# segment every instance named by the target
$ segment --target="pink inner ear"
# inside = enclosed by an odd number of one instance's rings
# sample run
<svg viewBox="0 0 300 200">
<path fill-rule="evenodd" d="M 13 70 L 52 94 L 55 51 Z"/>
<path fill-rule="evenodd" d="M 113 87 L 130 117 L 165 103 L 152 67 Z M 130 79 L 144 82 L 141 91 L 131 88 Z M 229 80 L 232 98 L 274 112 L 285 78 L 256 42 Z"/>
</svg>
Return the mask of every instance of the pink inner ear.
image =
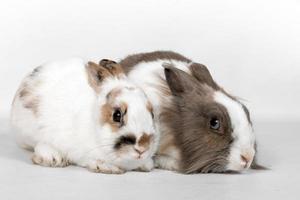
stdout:
<svg viewBox="0 0 300 200">
<path fill-rule="evenodd" d="M 103 67 L 92 62 L 88 62 L 86 66 L 86 69 L 88 77 L 88 82 L 91 87 L 95 90 L 95 92 L 99 93 L 100 86 L 102 81 L 106 78 L 110 76 L 111 76 L 110 72 L 106 69 Z"/>
</svg>

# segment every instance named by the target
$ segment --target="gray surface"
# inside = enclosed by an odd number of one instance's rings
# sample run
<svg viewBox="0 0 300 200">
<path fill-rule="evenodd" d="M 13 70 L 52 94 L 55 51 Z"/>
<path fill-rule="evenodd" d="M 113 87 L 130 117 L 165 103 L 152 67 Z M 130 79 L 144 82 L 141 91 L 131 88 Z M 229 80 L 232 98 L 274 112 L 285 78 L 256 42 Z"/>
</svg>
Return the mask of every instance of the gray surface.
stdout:
<svg viewBox="0 0 300 200">
<path fill-rule="evenodd" d="M 48 168 L 32 165 L 29 158 L 30 154 L 17 147 L 14 142 L 12 137 L 6 120 L 0 120 L 0 163 L 1 167 L 0 174 L 0 190 L 1 198 L 6 200 L 13 199 L 86 199 L 182 199 L 280 199 L 299 199 L 300 195 L 299 189 L 300 174 L 299 176 L 300 163 L 299 154 L 300 150 L 298 128 L 298 123 L 289 123 L 265 122 L 256 123 L 256 130 L 259 140 L 259 147 L 260 151 L 259 158 L 265 165 L 271 168 L 271 170 L 263 171 L 251 171 L 241 174 L 214 174 L 182 175 L 167 171 L 158 170 L 148 173 L 136 172 L 132 172 L 121 175 L 107 175 L 91 173 L 84 169 L 78 167 L 56 168 Z"/>
</svg>

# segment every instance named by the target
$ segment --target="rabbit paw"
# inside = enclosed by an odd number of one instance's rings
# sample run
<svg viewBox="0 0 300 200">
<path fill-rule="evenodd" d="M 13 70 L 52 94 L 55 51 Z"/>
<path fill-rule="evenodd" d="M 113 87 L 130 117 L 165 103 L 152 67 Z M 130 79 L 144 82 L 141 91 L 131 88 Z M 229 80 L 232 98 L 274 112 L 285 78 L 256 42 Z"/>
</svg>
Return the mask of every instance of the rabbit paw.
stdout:
<svg viewBox="0 0 300 200">
<path fill-rule="evenodd" d="M 121 174 L 125 173 L 125 170 L 122 169 L 114 165 L 113 165 L 101 160 L 97 160 L 88 164 L 87 168 L 91 171 L 96 173 L 113 174 Z"/>
<path fill-rule="evenodd" d="M 146 172 L 150 172 L 154 167 L 154 161 L 151 159 L 149 160 L 143 165 L 137 168 L 135 171 Z"/>
<path fill-rule="evenodd" d="M 35 164 L 47 167 L 65 167 L 69 165 L 69 163 L 67 159 L 63 157 L 60 153 L 50 146 L 45 144 L 39 144 L 35 147 L 34 152 L 34 153 L 32 157 L 32 162 Z"/>
</svg>

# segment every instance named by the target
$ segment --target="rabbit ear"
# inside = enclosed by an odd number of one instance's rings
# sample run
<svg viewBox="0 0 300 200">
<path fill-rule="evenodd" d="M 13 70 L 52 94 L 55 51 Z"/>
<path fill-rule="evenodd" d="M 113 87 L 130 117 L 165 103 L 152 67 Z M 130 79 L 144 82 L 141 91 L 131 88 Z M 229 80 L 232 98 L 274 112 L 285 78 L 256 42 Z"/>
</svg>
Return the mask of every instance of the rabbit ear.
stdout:
<svg viewBox="0 0 300 200">
<path fill-rule="evenodd" d="M 172 93 L 176 96 L 186 96 L 183 94 L 191 93 L 189 92 L 193 91 L 193 88 L 196 84 L 196 82 L 193 77 L 188 74 L 185 72 L 179 69 L 175 68 L 172 64 L 164 63 L 163 66 L 165 69 L 165 74 L 166 80 L 169 86 Z"/>
<path fill-rule="evenodd" d="M 107 69 L 112 75 L 112 76 L 119 77 L 123 75 L 125 75 L 124 72 L 124 71 L 121 65 L 112 60 L 106 59 L 102 59 L 99 63 L 99 65 Z"/>
<path fill-rule="evenodd" d="M 101 83 L 105 78 L 110 77 L 113 75 L 105 68 L 97 64 L 92 62 L 88 62 L 88 63 L 86 66 L 86 68 L 88 76 L 88 80 L 91 87 L 97 92 L 99 92 L 99 90 Z"/>
<path fill-rule="evenodd" d="M 197 63 L 192 63 L 190 66 L 190 70 L 192 74 L 199 82 L 203 84 L 207 84 L 208 85 L 216 90 L 220 89 L 219 88 L 219 87 L 213 79 L 207 67 L 204 65 Z"/>
</svg>

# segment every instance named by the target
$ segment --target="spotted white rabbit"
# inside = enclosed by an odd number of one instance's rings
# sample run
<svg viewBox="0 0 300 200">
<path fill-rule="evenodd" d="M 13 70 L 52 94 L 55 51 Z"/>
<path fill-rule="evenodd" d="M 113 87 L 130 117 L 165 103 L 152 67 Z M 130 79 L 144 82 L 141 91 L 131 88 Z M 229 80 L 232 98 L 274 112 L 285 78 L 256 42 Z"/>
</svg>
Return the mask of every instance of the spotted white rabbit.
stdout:
<svg viewBox="0 0 300 200">
<path fill-rule="evenodd" d="M 33 163 L 44 166 L 53 167 L 64 167 L 70 164 L 85 167 L 94 172 L 107 173 L 123 173 L 129 170 L 138 170 L 149 171 L 154 167 L 152 158 L 157 148 L 159 138 L 155 130 L 153 119 L 152 107 L 145 93 L 138 87 L 127 79 L 121 66 L 112 61 L 104 59 L 98 64 L 77 58 L 61 61 L 48 63 L 33 70 L 22 82 L 17 92 L 12 106 L 11 119 L 17 143 L 23 147 L 34 151 L 32 158 Z"/>
</svg>

